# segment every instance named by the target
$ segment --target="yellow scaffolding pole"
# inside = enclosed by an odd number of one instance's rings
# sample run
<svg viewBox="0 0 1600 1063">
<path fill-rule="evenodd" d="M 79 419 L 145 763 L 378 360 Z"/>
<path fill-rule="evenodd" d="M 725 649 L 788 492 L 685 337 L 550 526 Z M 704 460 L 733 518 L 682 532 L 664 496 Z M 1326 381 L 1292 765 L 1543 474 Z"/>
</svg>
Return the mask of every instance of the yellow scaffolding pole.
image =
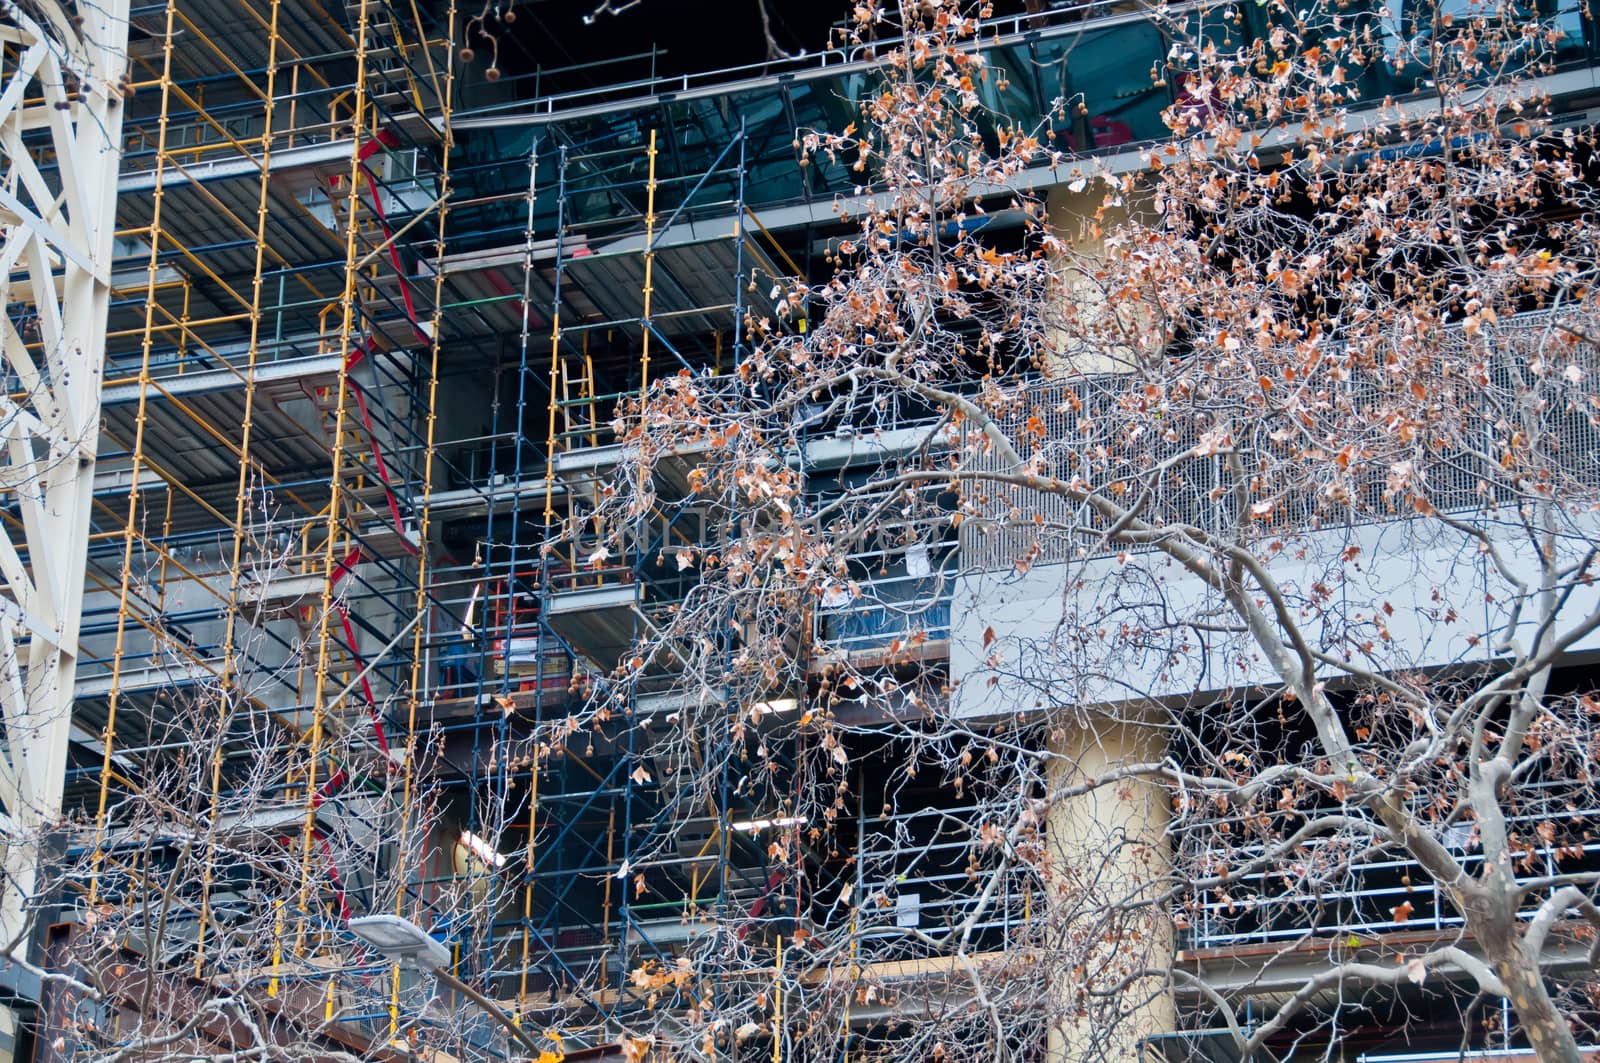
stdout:
<svg viewBox="0 0 1600 1063">
<path fill-rule="evenodd" d="M 436 407 L 439 373 L 439 345 L 443 327 L 445 234 L 449 210 L 450 177 L 449 164 L 452 147 L 450 91 L 454 74 L 454 47 L 446 49 L 445 90 L 441 95 L 442 117 L 441 165 L 437 254 L 434 271 L 434 295 L 429 334 L 429 365 L 421 508 L 418 526 L 419 550 L 415 610 L 420 617 L 429 609 L 427 548 L 431 524 L 431 502 L 436 442 Z M 431 626 L 423 619 L 414 628 L 407 722 L 402 767 L 402 789 L 397 853 L 394 874 L 396 883 L 395 914 L 405 917 L 405 889 L 410 841 L 409 817 L 414 798 L 416 742 L 419 702 L 418 692 L 428 680 L 422 671 L 425 641 Z M 398 1033 L 401 965 L 397 962 L 392 965 L 389 1006 L 389 1030 L 391 1041 Z M 453 42 L 457 15 L 454 0 L 447 11 L 447 32 Z"/>
<path fill-rule="evenodd" d="M 258 191 L 249 334 L 244 402 L 237 455 L 239 459 L 221 667 L 221 686 L 218 697 L 216 746 L 212 756 L 210 804 L 214 817 L 220 804 L 225 739 L 233 712 L 239 613 L 240 577 L 245 545 L 251 468 L 250 454 L 256 386 L 255 375 L 258 353 L 269 197 L 280 0 L 271 0 L 262 129 L 263 161 Z M 204 969 L 208 917 L 215 856 L 214 848 L 208 847 L 202 862 L 201 899 L 194 964 L 195 977 L 201 977 Z"/>
<path fill-rule="evenodd" d="M 348 354 L 355 328 L 357 282 L 359 190 L 362 173 L 361 143 L 367 117 L 365 87 L 370 0 L 359 0 L 354 38 L 356 66 L 349 175 L 344 284 L 340 300 L 339 351 L 342 355 L 338 377 L 331 461 L 330 488 L 322 561 L 324 578 L 317 621 L 317 653 L 313 681 L 313 706 L 305 778 L 305 812 L 302 835 L 297 925 L 293 950 L 298 958 L 305 956 L 311 896 L 310 868 L 317 809 L 318 762 L 321 757 L 328 700 L 327 684 L 330 668 L 330 630 L 339 557 L 338 547 L 342 537 L 340 524 L 347 409 L 350 387 Z M 333 982 L 329 979 L 330 1007 Z"/>
<path fill-rule="evenodd" d="M 102 769 L 97 804 L 88 901 L 92 909 L 98 897 L 99 873 L 103 858 L 109 788 L 112 776 L 116 718 L 120 696 L 120 684 L 129 615 L 127 602 L 132 581 L 133 558 L 140 494 L 138 481 L 143 456 L 152 345 L 156 278 L 160 267 L 162 181 L 168 127 L 176 0 L 166 0 L 158 137 L 155 186 L 152 193 L 152 236 L 147 268 L 146 331 L 142 339 L 135 435 L 131 456 L 131 474 L 119 586 L 118 609 L 106 722 L 102 737 Z"/>
<path fill-rule="evenodd" d="M 655 202 L 657 186 L 656 172 L 657 154 L 657 131 L 652 129 L 649 136 L 647 157 L 648 161 L 646 228 L 644 250 L 644 278 L 642 294 L 642 311 L 643 315 L 640 398 L 642 403 L 646 396 L 649 384 L 651 337 L 651 317 L 653 286 L 653 267 L 655 255 L 655 225 L 656 219 Z"/>
</svg>

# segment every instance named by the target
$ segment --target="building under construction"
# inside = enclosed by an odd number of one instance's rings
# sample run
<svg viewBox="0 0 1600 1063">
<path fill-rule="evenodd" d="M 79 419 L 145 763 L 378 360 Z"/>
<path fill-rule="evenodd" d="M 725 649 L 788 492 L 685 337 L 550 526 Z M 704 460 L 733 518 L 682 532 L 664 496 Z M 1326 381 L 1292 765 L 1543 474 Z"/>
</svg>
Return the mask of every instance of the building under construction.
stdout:
<svg viewBox="0 0 1600 1063">
<path fill-rule="evenodd" d="M 650 509 L 624 552 L 596 550 L 578 532 L 629 455 L 616 418 L 656 380 L 683 374 L 713 390 L 748 357 L 752 320 L 798 332 L 779 282 L 824 276 L 859 191 L 848 164 L 800 151 L 795 130 L 845 128 L 878 62 L 872 49 L 833 44 L 836 13 L 769 5 L 786 57 L 771 58 L 753 4 L 719 31 L 687 13 L 565 2 L 458 8 L 453 0 L 0 1 L 0 231 L 4 231 L 6 451 L 1 646 L 7 745 L 0 804 L 40 841 L 7 847 L 6 934 L 25 943 L 4 977 L 13 1057 L 104 1058 L 134 1029 L 136 983 L 159 964 L 191 970 L 194 1002 L 216 997 L 218 969 L 258 997 L 300 1059 L 584 1055 L 637 1059 L 640 1017 L 780 974 L 800 938 L 870 896 L 883 934 L 862 933 L 846 964 L 884 989 L 847 1005 L 836 1059 L 888 1046 L 953 969 L 932 942 L 959 925 L 974 952 L 1003 957 L 1044 901 L 1026 873 L 976 876 L 972 837 L 981 781 L 900 777 L 904 716 L 854 722 L 843 798 L 825 844 L 805 844 L 795 793 L 834 753 L 791 737 L 759 779 L 743 769 L 734 711 L 721 749 L 686 745 L 675 768 L 640 736 L 688 709 L 647 667 L 606 695 L 615 711 L 552 749 L 548 729 L 614 682 L 616 664 L 692 592 L 707 517 L 690 506 L 693 455 L 655 464 Z M 1027 5 L 986 23 L 987 108 L 1047 127 L 1060 145 L 1133 172 L 1183 86 L 1157 76 L 1173 44 L 1156 21 L 1123 5 Z M 824 599 L 794 643 L 812 678 L 770 697 L 751 718 L 798 716 L 839 659 L 937 689 L 962 669 L 948 566 L 970 544 L 947 519 L 917 517 L 916 552 L 886 535 L 857 545 L 850 561 L 867 593 Z M 124 934 L 115 971 L 72 974 L 108 988 L 93 1000 L 41 975 L 96 932 L 96 912 L 147 904 L 158 880 L 162 931 Z M 1220 917 L 1184 930 L 1182 961 L 1247 985 L 1241 966 L 1290 933 L 1271 918 Z M 1592 105 L 1597 40 L 1587 7 L 1537 9 L 1566 32 L 1542 83 L 1566 111 Z M 1378 862 L 1356 874 L 1322 935 L 1384 934 L 1403 866 Z M 383 913 L 424 931 L 459 992 L 371 950 L 349 921 Z M 845 480 L 864 462 L 861 430 L 820 418 L 799 464 L 820 484 Z M 781 1022 L 754 1015 L 718 1052 L 785 1058 Z M 1234 1059 L 1222 1038 L 1178 1036 L 1146 1039 L 1137 1051 Z M 222 1019 L 189 1032 L 185 1057 L 238 1047 Z M 927 410 L 877 411 L 879 437 L 927 424 Z M 760 1006 L 805 1012 L 820 983 Z M 1428 1030 L 1412 1044 L 1454 1046 L 1460 1030 Z M 692 955 L 698 990 L 673 979 Z M 1374 73 L 1367 98 L 1396 91 Z M 1396 1050 L 1375 1035 L 1365 1060 Z M 1434 897 L 1436 930 L 1453 919 Z"/>
</svg>

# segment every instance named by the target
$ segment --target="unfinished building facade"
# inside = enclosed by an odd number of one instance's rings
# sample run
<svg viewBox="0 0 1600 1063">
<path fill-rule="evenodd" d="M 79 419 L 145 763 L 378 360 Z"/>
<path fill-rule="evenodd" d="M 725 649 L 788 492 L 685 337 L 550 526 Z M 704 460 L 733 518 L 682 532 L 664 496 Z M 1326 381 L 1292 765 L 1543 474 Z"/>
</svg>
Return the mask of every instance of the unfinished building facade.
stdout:
<svg viewBox="0 0 1600 1063">
<path fill-rule="evenodd" d="M 1150 262 L 1106 235 L 1132 215 L 1213 209 L 1160 200 L 1164 174 L 1235 105 L 1202 64 L 1233 49 L 1267 86 L 1300 76 L 1254 45 L 1286 32 L 1317 73 L 1338 58 L 1339 121 L 1375 130 L 1339 163 L 1354 173 L 1518 142 L 1568 181 L 1503 209 L 1525 227 L 1501 246 L 1577 261 L 1588 237 L 1547 235 L 1586 210 L 1597 30 L 1589 4 L 1352 3 L 1311 17 L 1278 5 L 930 4 L 865 15 L 764 1 L 725 15 L 588 2 L 457 7 L 453 0 L 168 0 L 142 5 L 0 0 L 0 224 L 6 243 L 3 703 L 8 1032 L 17 1059 L 973 1059 L 1508 1058 L 1533 1051 L 1511 973 L 1493 974 L 1445 863 L 1483 874 L 1482 813 L 1442 810 L 1412 849 L 1366 752 L 1428 675 L 1430 705 L 1505 702 L 1490 676 L 1543 676 L 1537 695 L 1587 712 L 1594 432 L 1582 393 L 1595 356 L 1588 282 L 1431 304 L 1455 343 L 1490 342 L 1483 387 L 1535 399 L 1522 443 L 1554 469 L 1500 485 L 1453 436 L 1442 471 L 1401 481 L 1378 443 L 1322 456 L 1339 472 L 1292 483 L 1230 461 L 1295 376 L 1240 375 L 1269 405 L 1173 412 L 1200 391 L 1149 368 Z M 1574 755 L 1517 762 L 1507 817 L 1532 959 L 1581 1041 L 1600 1004 L 1588 919 L 1599 862 L 1583 740 L 1549 726 Z M 1425 41 L 1451 40 L 1501 92 L 1488 122 L 1384 139 L 1436 101 Z M 1283 631 L 1306 624 L 1303 675 L 1248 640 L 1251 597 L 1172 544 L 1176 527 L 1285 592 Z M 919 46 L 959 57 L 926 153 L 884 133 L 924 82 L 903 57 Z M 1236 340 L 1199 314 L 1161 333 L 1162 371 Z M 1382 356 L 1351 369 L 1333 419 L 1372 416 L 1387 395 Z M 1310 217 L 1318 177 L 1266 146 L 1260 166 L 1285 173 L 1283 216 Z M 1344 764 L 1317 750 L 1312 689 L 1359 738 Z M 1571 502 L 1545 524 L 1513 515 L 1535 480 Z M 925 344 L 919 369 L 861 354 L 891 341 Z M 1501 110 L 1520 100 L 1549 124 L 1502 132 Z M 1460 45 L 1454 21 L 1526 43 Z M 931 262 L 942 292 L 909 310 Z M 1246 258 L 1238 227 L 1207 254 Z M 1520 258 L 1494 275 L 1540 279 Z M 1525 386 L 1517 366 L 1561 367 Z M 1383 275 L 1445 268 L 1418 257 Z"/>
</svg>

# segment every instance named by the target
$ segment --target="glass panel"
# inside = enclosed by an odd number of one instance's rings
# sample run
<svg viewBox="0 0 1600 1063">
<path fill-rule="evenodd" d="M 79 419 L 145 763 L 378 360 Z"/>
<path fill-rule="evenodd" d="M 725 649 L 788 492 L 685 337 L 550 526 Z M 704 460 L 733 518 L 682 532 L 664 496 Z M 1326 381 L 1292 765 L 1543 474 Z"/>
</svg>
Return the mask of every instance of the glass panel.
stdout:
<svg viewBox="0 0 1600 1063">
<path fill-rule="evenodd" d="M 596 236 L 638 228 L 645 210 L 646 144 L 650 128 L 658 130 L 658 213 L 669 214 L 686 203 L 685 212 L 726 213 L 736 193 L 737 149 L 717 163 L 719 153 L 745 125 L 746 203 L 754 209 L 849 192 L 870 175 L 850 171 L 851 160 L 814 159 L 801 168 L 794 145 L 796 128 L 836 131 L 861 121 L 858 101 L 876 85 L 877 71 L 859 66 L 808 79 L 773 79 L 761 85 L 709 96 L 660 98 L 598 114 L 579 115 L 538 127 L 541 156 L 535 231 L 554 234 L 557 144 L 569 149 L 567 224 Z M 1169 34 L 1148 17 L 1115 13 L 1102 20 L 1052 28 L 985 47 L 992 70 L 979 89 L 988 113 L 979 125 L 993 145 L 993 128 L 1004 120 L 1045 131 L 1044 142 L 1060 150 L 1106 150 L 1168 136 L 1161 114 L 1181 90 L 1168 66 L 1167 51 L 1177 39 L 1233 51 L 1290 16 L 1255 3 L 1191 13 Z M 1458 19 L 1486 12 L 1483 0 L 1326 0 L 1298 13 L 1307 47 L 1339 35 L 1372 39 L 1370 64 L 1346 73 L 1363 101 L 1425 90 L 1428 72 L 1414 57 L 1430 32 L 1433 2 Z M 519 239 L 525 224 L 526 169 L 510 161 L 526 159 L 532 128 L 476 130 L 462 138 L 465 163 L 453 175 L 462 207 L 454 208 L 452 226 L 457 246 L 501 246 Z M 1540 72 L 1551 64 L 1587 61 L 1583 0 L 1523 0 L 1488 12 L 1507 29 L 1539 19 L 1555 33 L 1553 41 L 1524 44 L 1484 58 L 1506 72 Z"/>
<path fill-rule="evenodd" d="M 1388 89 L 1396 94 L 1430 90 L 1429 59 L 1439 21 L 1438 36 L 1448 40 L 1461 38 L 1470 23 L 1486 23 L 1488 43 L 1478 48 L 1473 57 L 1484 64 L 1483 77 L 1538 73 L 1545 64 L 1582 56 L 1582 23 L 1578 3 L 1559 4 L 1554 0 L 1520 0 L 1516 3 L 1490 3 L 1483 0 L 1381 0 L 1377 16 L 1383 36 L 1385 66 L 1393 84 Z M 1547 28 L 1561 31 L 1564 38 L 1554 44 L 1533 29 L 1536 22 Z"/>
<path fill-rule="evenodd" d="M 1047 116 L 1058 148 L 1080 150 L 1102 149 L 1161 137 L 1167 132 L 1160 113 L 1172 101 L 1167 89 L 1157 84 L 1156 75 L 1163 63 L 1168 44 L 1166 36 L 1149 20 L 1135 20 L 1038 41 L 1034 96 L 1047 106 L 1056 101 L 1065 101 Z"/>
</svg>

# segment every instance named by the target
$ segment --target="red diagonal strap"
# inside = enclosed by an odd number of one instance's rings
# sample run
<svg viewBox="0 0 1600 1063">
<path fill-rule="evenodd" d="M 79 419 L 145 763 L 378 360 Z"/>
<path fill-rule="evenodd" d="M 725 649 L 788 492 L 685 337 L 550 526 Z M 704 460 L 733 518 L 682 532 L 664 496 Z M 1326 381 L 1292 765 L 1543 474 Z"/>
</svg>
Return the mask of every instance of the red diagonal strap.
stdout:
<svg viewBox="0 0 1600 1063">
<path fill-rule="evenodd" d="M 351 573 L 356 565 L 360 563 L 362 556 L 360 548 L 356 547 L 350 550 L 336 565 L 330 579 L 330 587 L 335 588 L 347 576 Z"/>
<path fill-rule="evenodd" d="M 352 381 L 351 391 L 356 400 L 358 410 L 367 433 L 370 448 L 396 531 L 402 543 L 410 553 L 416 554 L 416 548 L 412 546 L 406 534 L 396 496 L 392 486 L 389 474 L 378 443 L 370 413 L 362 389 Z"/>
<path fill-rule="evenodd" d="M 361 173 L 365 176 L 372 207 L 378 220 L 386 242 L 387 255 L 400 281 L 403 302 L 409 322 L 418 338 L 426 345 L 431 343 L 431 338 L 421 326 L 417 316 L 408 278 L 400 260 L 392 228 L 389 223 L 381 201 L 380 189 L 376 178 L 366 163 L 369 158 L 384 148 L 395 148 L 399 146 L 399 139 L 392 131 L 384 130 L 372 140 L 362 145 L 358 152 L 358 163 Z"/>
<path fill-rule="evenodd" d="M 328 866 L 328 877 L 334 892 L 342 922 L 348 922 L 351 912 L 339 869 L 327 837 L 319 831 L 316 833 Z"/>
<path fill-rule="evenodd" d="M 361 667 L 363 673 L 360 678 L 360 685 L 368 706 L 369 714 L 372 721 L 377 742 L 382 752 L 387 756 L 389 752 L 389 746 L 373 692 L 365 672 L 365 667 L 357 647 L 354 631 L 347 610 L 340 606 L 339 614 L 346 644 L 356 664 Z"/>
<path fill-rule="evenodd" d="M 389 747 L 374 694 L 366 676 L 362 675 L 360 682 L 369 710 L 380 749 L 388 756 Z M 349 574 L 360 561 L 362 556 L 360 548 L 353 548 L 337 564 L 330 578 L 330 586 L 334 588 Z M 364 668 L 347 608 L 337 606 L 346 646 L 358 665 Z"/>
<path fill-rule="evenodd" d="M 311 806 L 314 810 L 318 808 L 337 793 L 349 777 L 347 770 L 342 766 L 326 780 L 324 784 L 312 797 Z"/>
</svg>

